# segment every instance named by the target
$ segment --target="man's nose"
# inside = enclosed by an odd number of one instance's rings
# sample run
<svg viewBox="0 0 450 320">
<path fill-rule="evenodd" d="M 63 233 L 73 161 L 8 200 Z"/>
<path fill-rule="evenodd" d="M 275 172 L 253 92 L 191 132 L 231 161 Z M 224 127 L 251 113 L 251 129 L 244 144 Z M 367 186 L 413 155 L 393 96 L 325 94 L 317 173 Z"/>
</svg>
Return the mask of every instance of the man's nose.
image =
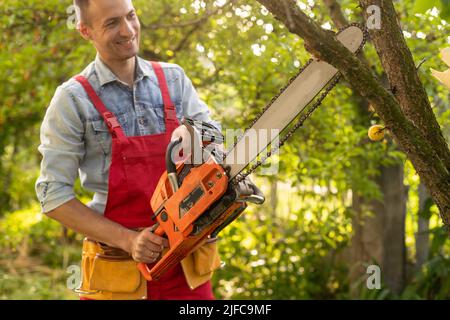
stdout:
<svg viewBox="0 0 450 320">
<path fill-rule="evenodd" d="M 123 23 L 121 23 L 121 26 L 119 32 L 120 32 L 120 36 L 124 37 L 128 37 L 135 34 L 134 33 L 133 28 L 131 22 L 127 21 L 127 19 L 124 19 Z"/>
</svg>

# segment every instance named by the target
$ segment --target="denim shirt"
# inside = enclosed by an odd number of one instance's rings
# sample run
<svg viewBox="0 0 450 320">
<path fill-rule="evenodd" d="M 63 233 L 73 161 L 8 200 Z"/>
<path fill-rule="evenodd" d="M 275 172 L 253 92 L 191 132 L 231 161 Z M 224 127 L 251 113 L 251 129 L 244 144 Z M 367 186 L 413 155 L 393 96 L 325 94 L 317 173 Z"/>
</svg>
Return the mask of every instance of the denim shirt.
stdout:
<svg viewBox="0 0 450 320">
<path fill-rule="evenodd" d="M 112 139 L 104 120 L 95 108 L 80 83 L 72 78 L 58 87 L 44 117 L 40 134 L 41 143 L 37 150 L 43 155 L 40 175 L 36 183 L 36 193 L 44 214 L 75 198 L 74 183 L 79 174 L 82 187 L 94 192 L 94 198 L 86 205 L 100 213 L 104 212 L 107 198 Z M 116 77 L 97 55 L 96 59 L 81 73 L 90 83 L 107 108 L 114 113 L 127 136 L 139 136 L 157 134 L 165 131 L 163 102 L 157 78 L 150 63 L 137 56 L 134 85 L 132 89 Z M 176 107 L 177 118 L 181 120 L 183 116 L 211 124 L 220 130 L 220 125 L 211 119 L 207 105 L 199 99 L 197 92 L 181 67 L 175 64 L 161 63 L 168 85 L 170 96 Z"/>
</svg>

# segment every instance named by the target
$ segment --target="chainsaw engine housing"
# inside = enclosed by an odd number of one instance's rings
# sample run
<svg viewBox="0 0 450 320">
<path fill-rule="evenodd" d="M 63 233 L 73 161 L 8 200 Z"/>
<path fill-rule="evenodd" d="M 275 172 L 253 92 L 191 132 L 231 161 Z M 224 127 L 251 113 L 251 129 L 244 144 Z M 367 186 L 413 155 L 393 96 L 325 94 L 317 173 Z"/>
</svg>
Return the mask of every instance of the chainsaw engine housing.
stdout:
<svg viewBox="0 0 450 320">
<path fill-rule="evenodd" d="M 170 248 L 150 270 L 147 266 L 148 274 L 145 278 L 157 279 L 167 270 L 175 265 L 200 246 L 209 238 L 214 237 L 227 225 L 237 218 L 243 212 L 247 205 L 237 198 L 237 194 L 229 180 L 224 168 L 211 156 L 206 162 L 198 166 L 194 166 L 187 164 L 179 164 L 176 169 L 179 179 L 179 188 L 174 192 L 167 171 L 162 175 L 151 199 L 151 206 L 154 212 L 154 218 L 158 224 L 155 234 L 165 236 L 169 239 Z"/>
</svg>

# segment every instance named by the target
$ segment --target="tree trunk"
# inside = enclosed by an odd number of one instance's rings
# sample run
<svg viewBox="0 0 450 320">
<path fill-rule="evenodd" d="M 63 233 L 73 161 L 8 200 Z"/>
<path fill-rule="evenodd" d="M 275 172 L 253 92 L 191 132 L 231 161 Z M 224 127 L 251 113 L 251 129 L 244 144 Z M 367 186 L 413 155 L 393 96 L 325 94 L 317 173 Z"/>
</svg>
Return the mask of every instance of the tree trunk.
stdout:
<svg viewBox="0 0 450 320">
<path fill-rule="evenodd" d="M 418 189 L 419 199 L 418 226 L 418 230 L 416 234 L 416 271 L 419 271 L 428 258 L 429 250 L 429 234 L 430 202 L 431 200 L 428 194 L 424 185 L 421 182 Z"/>
<path fill-rule="evenodd" d="M 398 294 L 403 290 L 405 282 L 406 260 L 405 233 L 406 201 L 406 189 L 403 183 L 404 175 L 404 170 L 403 163 L 388 167 L 384 167 L 379 180 L 379 184 L 383 191 L 384 201 L 374 205 L 383 216 L 383 222 L 382 226 L 383 232 L 383 245 L 382 276 L 385 282 L 392 292 Z"/>
<path fill-rule="evenodd" d="M 369 204 L 354 191 L 353 198 L 353 208 L 356 214 L 353 222 L 354 234 L 352 240 L 352 255 L 350 279 L 353 283 L 366 276 L 367 265 L 376 264 L 380 267 L 382 281 L 393 293 L 398 294 L 404 289 L 406 266 L 405 227 L 406 205 L 406 195 L 403 183 L 403 164 L 399 164 L 387 167 L 381 167 L 381 174 L 377 179 L 377 183 L 382 193 L 383 201 L 373 201 Z M 358 292 L 356 286 L 352 286 L 352 295 L 357 298 Z M 372 215 L 366 214 L 367 208 L 371 211 Z"/>
</svg>

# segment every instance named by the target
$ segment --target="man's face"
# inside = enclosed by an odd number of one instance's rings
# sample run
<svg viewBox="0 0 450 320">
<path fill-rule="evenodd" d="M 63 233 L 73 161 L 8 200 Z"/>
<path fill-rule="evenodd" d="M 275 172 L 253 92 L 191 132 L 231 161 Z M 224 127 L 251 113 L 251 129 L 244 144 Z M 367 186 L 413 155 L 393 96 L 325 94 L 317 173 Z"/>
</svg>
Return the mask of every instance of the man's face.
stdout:
<svg viewBox="0 0 450 320">
<path fill-rule="evenodd" d="M 106 60 L 127 60 L 137 55 L 139 49 L 140 31 L 140 24 L 131 0 L 91 0 L 87 12 L 89 25 L 83 25 L 80 29 L 86 38 L 86 31 L 94 45 L 102 58 Z M 82 31 L 85 27 L 85 32 Z"/>
</svg>

